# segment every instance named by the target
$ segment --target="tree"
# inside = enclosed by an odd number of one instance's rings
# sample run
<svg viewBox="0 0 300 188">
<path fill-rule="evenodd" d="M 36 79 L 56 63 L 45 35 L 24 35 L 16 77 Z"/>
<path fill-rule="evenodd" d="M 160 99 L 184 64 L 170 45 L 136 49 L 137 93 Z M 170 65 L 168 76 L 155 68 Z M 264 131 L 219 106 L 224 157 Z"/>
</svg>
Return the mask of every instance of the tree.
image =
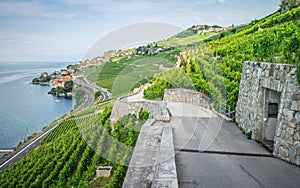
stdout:
<svg viewBox="0 0 300 188">
<path fill-rule="evenodd" d="M 280 5 L 280 12 L 283 13 L 287 12 L 288 11 L 292 10 L 292 9 L 297 7 L 300 6 L 300 0 L 282 0 L 281 4 Z"/>
<path fill-rule="evenodd" d="M 149 118 L 149 113 L 148 112 L 143 110 L 143 108 L 141 108 L 139 114 L 139 116 L 138 116 L 140 120 L 145 121 Z"/>
<path fill-rule="evenodd" d="M 98 97 L 102 96 L 102 95 L 101 91 L 97 91 L 94 93 L 94 97 L 96 101 L 98 98 Z"/>
<path fill-rule="evenodd" d="M 70 81 L 65 82 L 64 87 L 64 91 L 69 92 L 71 92 L 73 88 L 74 85 L 72 80 Z"/>
<path fill-rule="evenodd" d="M 60 86 L 56 87 L 56 93 L 64 93 L 64 88 Z"/>
<path fill-rule="evenodd" d="M 221 33 L 219 39 L 221 39 L 225 37 L 225 33 L 223 33 L 225 32 Z"/>
</svg>

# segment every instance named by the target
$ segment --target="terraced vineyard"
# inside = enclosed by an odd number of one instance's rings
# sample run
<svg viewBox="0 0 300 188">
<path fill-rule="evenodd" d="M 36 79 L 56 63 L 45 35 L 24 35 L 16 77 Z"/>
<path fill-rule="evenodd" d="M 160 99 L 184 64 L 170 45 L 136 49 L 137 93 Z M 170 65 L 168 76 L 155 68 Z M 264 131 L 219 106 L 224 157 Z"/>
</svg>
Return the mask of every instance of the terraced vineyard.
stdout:
<svg viewBox="0 0 300 188">
<path fill-rule="evenodd" d="M 105 180 L 100 180 L 101 185 L 104 181 L 107 187 L 121 187 L 127 169 L 126 167 L 129 163 L 138 134 L 138 132 L 145 119 L 139 119 L 134 115 L 128 115 L 124 117 L 117 122 L 115 131 L 106 128 L 105 123 L 109 122 L 109 116 L 111 112 L 111 108 L 107 108 L 101 115 L 91 114 L 87 114 L 78 118 L 71 118 L 64 121 L 49 134 L 43 141 L 42 145 L 37 149 L 31 152 L 25 157 L 4 172 L 0 177 L 0 187 L 57 187 L 85 187 L 90 186 L 91 181 L 95 178 L 95 171 L 98 166 L 103 165 L 112 165 L 115 173 L 112 177 Z M 127 136 L 117 136 L 123 134 Z"/>
<path fill-rule="evenodd" d="M 244 61 L 264 61 L 278 63 L 286 63 L 298 65 L 298 77 L 300 81 L 300 8 L 296 8 L 283 14 L 277 13 L 270 16 L 254 22 L 252 26 L 250 25 L 233 34 L 218 39 L 216 38 L 212 41 L 199 45 L 195 47 L 191 47 L 181 54 L 181 62 L 180 67 L 189 78 L 196 90 L 203 92 L 210 96 L 214 102 L 217 108 L 220 101 L 224 102 L 231 106 L 231 109 L 235 109 L 239 91 L 239 85 Z M 160 81 L 165 79 L 162 74 L 158 74 L 153 81 L 155 84 L 148 88 L 145 92 L 148 96 L 153 96 L 161 100 L 163 92 L 156 94 L 153 88 L 159 88 L 163 90 L 167 87 L 178 87 L 173 84 Z M 183 85 L 179 87 L 187 87 Z M 173 79 L 176 79 L 176 75 Z M 170 80 L 173 78 L 167 78 Z"/>
</svg>

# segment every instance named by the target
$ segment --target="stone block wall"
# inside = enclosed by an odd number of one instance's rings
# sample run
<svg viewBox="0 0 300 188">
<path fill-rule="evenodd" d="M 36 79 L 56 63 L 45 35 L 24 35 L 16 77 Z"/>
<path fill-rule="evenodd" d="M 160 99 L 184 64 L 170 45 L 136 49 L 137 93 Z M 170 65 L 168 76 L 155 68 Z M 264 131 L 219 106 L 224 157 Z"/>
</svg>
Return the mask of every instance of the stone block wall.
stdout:
<svg viewBox="0 0 300 188">
<path fill-rule="evenodd" d="M 130 114 L 138 114 L 141 108 L 148 111 L 149 110 L 150 102 L 145 101 L 135 102 L 129 102 L 123 99 L 118 99 L 114 104 L 114 105 L 110 118 L 111 125 L 112 125 L 120 118 L 125 115 Z"/>
<path fill-rule="evenodd" d="M 274 150 L 273 155 L 281 158 L 287 161 L 300 166 L 300 88 L 297 81 L 296 71 L 296 67 L 292 65 L 252 62 L 244 62 L 242 78 L 240 84 L 239 97 L 236 108 L 236 122 L 247 132 L 252 131 L 252 139 L 260 141 L 264 141 L 264 132 L 266 128 L 266 94 L 269 91 L 276 92 L 280 97 L 277 120 L 274 139 Z"/>
<path fill-rule="evenodd" d="M 150 116 L 156 120 L 161 121 L 169 121 L 170 117 L 167 110 L 166 109 L 166 105 L 164 102 L 158 101 L 146 101 L 148 100 L 140 101 L 136 101 L 132 102 L 127 100 L 127 97 L 122 97 L 117 100 L 114 104 L 114 105 L 110 118 L 110 122 L 112 126 L 118 119 L 125 115 L 130 114 L 134 114 L 138 115 L 138 114 L 141 109 L 142 108 L 150 113 Z"/>
<path fill-rule="evenodd" d="M 166 89 L 164 95 L 164 100 L 167 102 L 179 102 L 191 104 L 203 107 L 208 109 L 212 109 L 212 106 L 210 98 L 204 94 L 203 93 L 192 90 L 185 89 L 179 88 L 181 89 Z"/>
<path fill-rule="evenodd" d="M 166 89 L 164 95 L 164 101 L 151 101 L 147 100 L 135 101 L 128 101 L 128 97 L 132 96 L 132 95 L 121 97 L 115 102 L 110 118 L 111 126 L 120 118 L 125 115 L 130 114 L 138 114 L 141 108 L 150 112 L 153 118 L 159 121 L 169 121 L 170 119 L 169 115 L 166 110 L 166 102 L 179 102 L 191 104 L 200 106 L 205 108 L 212 109 L 212 104 L 210 98 L 203 93 L 192 90 L 178 88 L 176 89 Z"/>
</svg>

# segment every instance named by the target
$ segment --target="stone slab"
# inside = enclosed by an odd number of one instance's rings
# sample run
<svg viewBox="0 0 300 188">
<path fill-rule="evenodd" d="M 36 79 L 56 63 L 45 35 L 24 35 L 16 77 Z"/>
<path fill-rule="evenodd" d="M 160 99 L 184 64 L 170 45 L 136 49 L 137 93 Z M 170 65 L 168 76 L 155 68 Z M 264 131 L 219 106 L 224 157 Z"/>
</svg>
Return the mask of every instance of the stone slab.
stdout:
<svg viewBox="0 0 300 188">
<path fill-rule="evenodd" d="M 168 187 L 177 188 L 178 186 L 177 174 L 176 170 L 175 159 L 175 154 L 174 150 L 173 137 L 172 128 L 170 124 L 165 122 L 163 130 L 160 148 L 158 155 L 158 158 L 156 170 L 154 180 L 152 186 L 152 188 Z"/>
</svg>

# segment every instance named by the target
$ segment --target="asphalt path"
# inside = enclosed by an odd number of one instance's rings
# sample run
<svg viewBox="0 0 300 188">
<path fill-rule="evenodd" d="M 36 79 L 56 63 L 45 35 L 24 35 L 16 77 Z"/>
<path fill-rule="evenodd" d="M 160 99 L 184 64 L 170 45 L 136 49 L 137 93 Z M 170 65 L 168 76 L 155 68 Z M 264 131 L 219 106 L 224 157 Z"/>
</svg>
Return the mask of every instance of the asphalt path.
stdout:
<svg viewBox="0 0 300 188">
<path fill-rule="evenodd" d="M 252 140 L 248 140 L 238 127 L 233 123 L 228 122 L 216 116 L 209 110 L 188 104 L 176 103 L 168 103 L 168 107 L 172 115 L 172 118 L 170 123 L 173 129 L 175 152 L 175 158 L 179 187 L 183 188 L 198 187 L 207 187 L 250 188 L 254 187 L 263 188 L 271 188 L 292 187 L 299 188 L 300 182 L 300 167 L 295 166 L 281 160 L 273 157 L 271 153 L 265 149 L 256 142 Z"/>
<path fill-rule="evenodd" d="M 17 148 L 14 155 L 13 155 L 8 159 L 7 160 L 2 162 L 0 166 L 0 173 L 1 175 L 4 171 L 4 170 L 8 168 L 16 162 L 18 161 L 25 156 L 31 151 L 39 147 L 44 137 L 46 136 L 62 122 L 58 120 L 50 127 L 52 128 L 47 129 L 41 134 L 39 135 L 35 138 L 29 141 L 25 144 L 26 146 L 22 148 Z M 76 113 L 81 111 L 87 108 L 93 104 L 94 102 L 94 90 L 101 91 L 103 97 L 102 100 L 103 101 L 110 99 L 111 95 L 110 93 L 102 88 L 99 87 L 90 82 L 84 77 L 83 81 L 76 81 L 76 84 L 83 88 L 86 92 L 87 96 L 87 98 L 83 104 L 72 112 L 72 113 Z"/>
<path fill-rule="evenodd" d="M 107 100 L 111 98 L 111 94 L 104 88 L 98 87 L 100 86 L 95 85 L 86 79 L 86 76 L 85 78 L 84 76 L 83 81 L 85 84 L 87 86 L 94 89 L 95 90 L 100 91 L 103 97 L 102 100 L 103 101 Z"/>
</svg>

